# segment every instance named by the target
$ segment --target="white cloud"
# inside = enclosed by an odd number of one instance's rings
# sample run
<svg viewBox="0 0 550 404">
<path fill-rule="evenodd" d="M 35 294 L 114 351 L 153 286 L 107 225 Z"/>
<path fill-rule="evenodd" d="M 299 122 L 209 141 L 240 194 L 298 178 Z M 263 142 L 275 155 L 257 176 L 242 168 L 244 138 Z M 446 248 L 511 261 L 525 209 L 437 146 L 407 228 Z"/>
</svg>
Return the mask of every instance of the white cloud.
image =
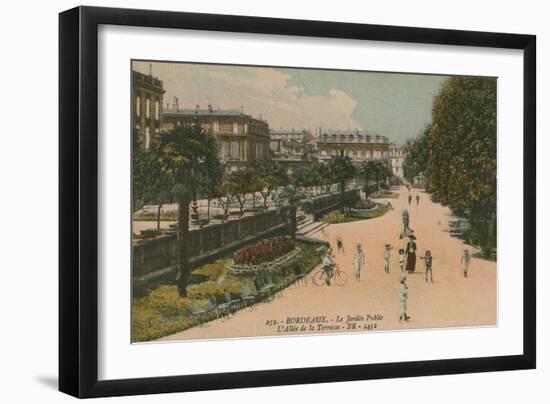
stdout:
<svg viewBox="0 0 550 404">
<path fill-rule="evenodd" d="M 318 127 L 337 129 L 362 128 L 360 124 L 351 117 L 357 105 L 357 101 L 340 89 L 331 89 L 327 95 L 307 95 L 302 88 L 289 85 L 289 75 L 273 68 L 260 68 L 232 66 L 162 63 L 153 63 L 153 75 L 164 80 L 165 96 L 165 103 L 172 102 L 173 96 L 179 97 L 180 108 L 194 108 L 199 104 L 203 109 L 209 104 L 222 109 L 238 109 L 242 106 L 245 113 L 266 119 L 272 129 L 301 129 L 306 128 L 314 130 Z M 134 66 L 136 70 L 148 73 L 150 64 L 138 61 Z"/>
</svg>

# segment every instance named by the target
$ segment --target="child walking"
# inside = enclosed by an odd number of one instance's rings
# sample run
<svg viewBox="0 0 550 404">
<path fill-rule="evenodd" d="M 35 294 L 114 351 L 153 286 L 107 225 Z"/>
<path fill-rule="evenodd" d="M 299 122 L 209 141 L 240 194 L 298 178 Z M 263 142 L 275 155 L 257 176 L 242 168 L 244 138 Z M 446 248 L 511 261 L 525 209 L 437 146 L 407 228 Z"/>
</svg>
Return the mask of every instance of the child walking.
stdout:
<svg viewBox="0 0 550 404">
<path fill-rule="evenodd" d="M 357 244 L 357 249 L 354 256 L 353 260 L 353 264 L 355 269 L 356 276 L 356 280 L 359 281 L 361 276 L 362 269 L 365 262 L 365 258 L 364 254 L 362 250 L 361 244 Z"/>
<path fill-rule="evenodd" d="M 461 262 L 463 265 L 463 267 L 464 277 L 468 277 L 469 266 L 471 261 L 471 257 L 468 249 L 465 249 L 464 252 L 463 256 L 461 258 Z"/>
<path fill-rule="evenodd" d="M 385 273 L 389 274 L 390 270 L 390 265 L 391 251 L 393 248 L 390 243 L 385 245 L 384 254 L 384 269 Z"/>
<path fill-rule="evenodd" d="M 402 274 L 400 282 L 400 296 L 401 314 L 399 319 L 400 323 L 402 321 L 408 321 L 410 318 L 407 313 L 408 290 L 408 287 L 406 283 L 406 276 Z"/>
<path fill-rule="evenodd" d="M 432 266 L 432 260 L 433 258 L 430 250 L 425 251 L 425 256 L 423 256 L 419 257 L 425 261 L 425 281 L 428 282 L 428 274 L 430 278 L 430 282 L 433 283 Z"/>
<path fill-rule="evenodd" d="M 404 256 L 404 249 L 400 249 L 399 252 L 399 259 L 400 271 L 403 272 L 404 270 L 405 257 Z"/>
</svg>

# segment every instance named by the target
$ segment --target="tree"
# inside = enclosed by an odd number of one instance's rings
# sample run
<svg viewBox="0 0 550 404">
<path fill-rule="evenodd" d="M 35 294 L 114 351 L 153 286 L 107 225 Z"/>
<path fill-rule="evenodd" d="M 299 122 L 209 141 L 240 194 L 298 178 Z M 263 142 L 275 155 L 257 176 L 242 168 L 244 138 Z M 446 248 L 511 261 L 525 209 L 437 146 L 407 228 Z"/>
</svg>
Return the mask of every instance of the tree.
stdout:
<svg viewBox="0 0 550 404">
<path fill-rule="evenodd" d="M 452 77 L 444 84 L 434 102 L 432 112 L 432 127 L 428 134 L 429 161 L 426 170 L 428 185 L 435 198 L 458 213 L 468 215 L 473 221 L 493 218 L 496 213 L 496 114 L 497 110 L 496 95 L 496 78 Z"/>
<path fill-rule="evenodd" d="M 133 212 L 140 210 L 145 205 L 157 205 L 157 231 L 160 230 L 161 209 L 163 204 L 171 202 L 171 189 L 172 185 L 168 177 L 163 174 L 156 146 L 158 139 L 154 139 L 149 150 L 145 150 L 139 142 L 137 129 L 133 131 L 132 174 L 132 194 Z"/>
<path fill-rule="evenodd" d="M 132 133 L 133 146 L 132 151 L 132 211 L 135 212 L 140 211 L 147 202 L 147 195 L 150 188 L 154 185 L 157 174 L 154 168 L 154 159 L 155 155 L 143 149 L 142 145 L 140 144 L 138 131 L 134 129 Z"/>
<path fill-rule="evenodd" d="M 342 154 L 337 156 L 333 156 L 329 162 L 329 168 L 332 176 L 339 184 L 340 191 L 341 197 L 341 212 L 344 213 L 345 197 L 345 189 L 347 181 L 351 179 L 355 176 L 356 172 L 356 168 L 353 163 L 353 162 L 349 156 L 344 156 L 342 152 Z"/>
<path fill-rule="evenodd" d="M 218 201 L 218 202 L 222 207 L 224 211 L 224 215 L 227 216 L 232 202 L 233 202 L 233 196 L 231 192 L 231 185 L 227 179 L 224 180 L 218 187 L 213 195 Z"/>
<path fill-rule="evenodd" d="M 207 219 L 210 220 L 211 199 L 217 198 L 219 189 L 223 181 L 224 171 L 222 162 L 218 159 L 212 159 L 205 162 L 205 169 L 200 174 L 206 173 L 207 176 L 201 175 L 199 179 L 199 184 L 200 192 L 206 197 L 208 206 L 207 207 Z"/>
<path fill-rule="evenodd" d="M 305 195 L 301 189 L 293 184 L 290 184 L 285 187 L 279 195 L 279 201 L 285 201 L 289 207 L 289 213 L 290 228 L 291 236 L 293 240 L 295 239 L 297 224 L 296 214 L 298 205 L 301 200 L 305 198 Z"/>
<path fill-rule="evenodd" d="M 247 200 L 248 194 L 256 192 L 261 188 L 260 182 L 254 170 L 249 168 L 237 171 L 230 174 L 227 179 L 224 190 L 233 196 L 238 202 L 240 206 L 240 210 L 241 216 L 244 212 L 244 206 Z"/>
<path fill-rule="evenodd" d="M 425 175 L 429 160 L 429 151 L 428 136 L 432 127 L 431 125 L 427 125 L 424 129 L 422 133 L 413 140 L 408 140 L 405 146 L 406 155 L 403 164 L 403 169 L 404 177 L 411 183 L 413 183 L 416 176 Z"/>
<path fill-rule="evenodd" d="M 361 176 L 364 181 L 364 189 L 368 196 L 371 189 L 370 184 L 374 183 L 376 186 L 376 190 L 379 191 L 380 189 L 380 183 L 383 181 L 387 186 L 393 175 L 392 169 L 388 166 L 387 162 L 379 160 L 368 160 L 370 161 L 363 162 L 360 167 L 359 170 Z"/>
<path fill-rule="evenodd" d="M 271 162 L 271 161 L 265 160 L 258 162 L 254 165 L 253 169 L 258 179 L 260 187 L 260 194 L 262 195 L 264 208 L 267 208 L 267 201 L 274 191 L 280 187 L 285 186 L 288 182 L 288 176 L 286 170 L 282 165 Z"/>
<path fill-rule="evenodd" d="M 180 296 L 185 297 L 190 270 L 188 262 L 189 248 L 189 207 L 191 200 L 196 198 L 199 180 L 215 174 L 208 171 L 215 166 L 213 160 L 218 160 L 218 146 L 215 138 L 196 124 L 177 127 L 161 135 L 159 141 L 157 150 L 162 171 L 174 185 L 172 189 L 174 197 L 178 205 L 178 269 L 176 282 Z"/>
<path fill-rule="evenodd" d="M 334 178 L 330 168 L 328 164 L 321 164 L 323 163 L 319 164 L 318 169 L 320 181 L 321 193 L 325 193 L 329 192 L 331 187 L 336 181 Z"/>
</svg>

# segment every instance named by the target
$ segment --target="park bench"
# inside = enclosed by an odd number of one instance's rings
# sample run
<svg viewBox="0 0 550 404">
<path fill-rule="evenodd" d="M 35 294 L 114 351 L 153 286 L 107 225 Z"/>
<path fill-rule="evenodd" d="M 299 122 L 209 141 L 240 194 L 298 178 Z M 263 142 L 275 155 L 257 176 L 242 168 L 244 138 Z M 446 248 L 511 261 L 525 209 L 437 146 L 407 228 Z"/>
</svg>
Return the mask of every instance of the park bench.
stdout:
<svg viewBox="0 0 550 404">
<path fill-rule="evenodd" d="M 213 312 L 217 312 L 217 306 L 216 302 L 214 298 L 209 297 L 207 306 L 201 307 L 197 304 L 195 300 L 190 300 L 189 304 L 189 308 L 194 318 L 198 320 L 201 325 L 204 321 L 204 318 L 209 314 Z"/>
</svg>

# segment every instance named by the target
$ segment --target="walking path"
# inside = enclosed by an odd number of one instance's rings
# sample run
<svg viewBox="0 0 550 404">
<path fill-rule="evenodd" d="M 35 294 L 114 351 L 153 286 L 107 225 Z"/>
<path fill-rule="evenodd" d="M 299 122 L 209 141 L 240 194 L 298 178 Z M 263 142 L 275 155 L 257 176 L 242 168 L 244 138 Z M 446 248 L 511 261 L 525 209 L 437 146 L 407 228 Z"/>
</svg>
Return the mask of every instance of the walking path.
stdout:
<svg viewBox="0 0 550 404">
<path fill-rule="evenodd" d="M 415 198 L 410 206 L 407 200 L 408 190 L 401 186 L 399 199 L 390 199 L 394 209 L 380 218 L 349 223 L 331 225 L 315 236 L 329 241 L 333 247 L 337 264 L 347 275 L 346 286 L 315 287 L 309 278 L 307 287 L 292 287 L 284 291 L 283 296 L 266 303 L 257 304 L 253 310 L 244 309 L 227 318 L 221 319 L 165 337 L 162 340 L 203 339 L 277 335 L 274 327 L 266 324 L 267 320 L 285 321 L 286 317 L 323 316 L 333 320 L 337 316 L 376 314 L 382 315 L 383 319 L 377 322 L 377 330 L 382 330 L 492 325 L 496 325 L 496 263 L 474 258 L 471 263 L 469 277 L 464 279 L 460 259 L 465 246 L 461 240 L 451 236 L 447 229 L 451 214 L 449 209 L 430 201 L 429 195 L 413 189 L 412 195 L 420 194 L 420 203 L 417 207 Z M 417 265 L 415 273 L 407 276 L 409 289 L 408 312 L 411 319 L 407 322 L 400 322 L 399 283 L 400 276 L 398 250 L 405 247 L 406 240 L 398 240 L 402 228 L 401 211 L 405 208 L 410 212 L 410 228 L 414 230 L 417 238 Z M 361 281 L 357 282 L 351 265 L 356 243 L 362 244 L 366 260 Z M 434 283 L 425 283 L 424 264 L 418 257 L 423 256 L 426 249 L 432 250 Z M 385 243 L 391 243 L 393 248 L 389 275 L 384 272 L 383 257 Z M 338 237 L 342 238 L 344 245 L 344 254 L 338 254 L 335 243 Z"/>
</svg>

